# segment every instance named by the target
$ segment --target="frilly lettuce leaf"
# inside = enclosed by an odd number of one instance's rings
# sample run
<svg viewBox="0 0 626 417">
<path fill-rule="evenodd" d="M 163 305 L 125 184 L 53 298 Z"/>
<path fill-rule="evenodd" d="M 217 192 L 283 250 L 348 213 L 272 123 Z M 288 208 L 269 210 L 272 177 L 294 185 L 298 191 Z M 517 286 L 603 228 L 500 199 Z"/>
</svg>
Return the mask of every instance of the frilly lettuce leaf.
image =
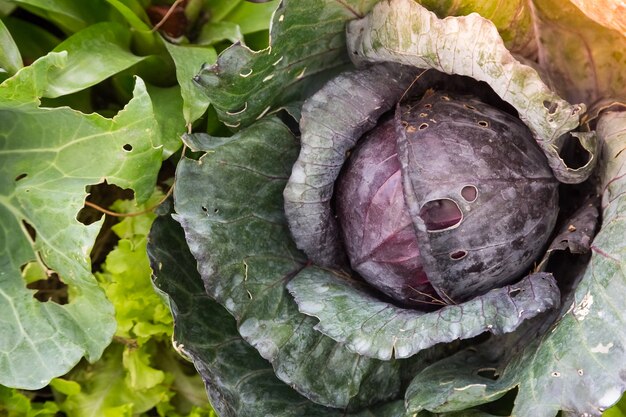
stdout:
<svg viewBox="0 0 626 417">
<path fill-rule="evenodd" d="M 597 161 L 597 141 L 594 132 L 573 132 L 579 127 L 580 117 L 586 108 L 584 104 L 571 105 L 549 89 L 534 69 L 518 62 L 505 47 L 495 26 L 488 20 L 474 13 L 464 17 L 449 17 L 441 20 L 433 13 L 411 0 L 380 1 L 365 18 L 351 21 L 348 26 L 347 44 L 349 53 L 356 64 L 364 65 L 375 62 L 395 62 L 422 68 L 432 68 L 445 73 L 469 76 L 477 80 L 487 82 L 496 93 L 518 111 L 520 119 L 525 122 L 546 155 L 555 175 L 561 182 L 572 183 L 582 182 L 590 175 Z M 564 145 L 568 135 L 576 136 L 589 155 L 589 159 L 583 167 L 569 168 L 558 154 Z"/>
</svg>

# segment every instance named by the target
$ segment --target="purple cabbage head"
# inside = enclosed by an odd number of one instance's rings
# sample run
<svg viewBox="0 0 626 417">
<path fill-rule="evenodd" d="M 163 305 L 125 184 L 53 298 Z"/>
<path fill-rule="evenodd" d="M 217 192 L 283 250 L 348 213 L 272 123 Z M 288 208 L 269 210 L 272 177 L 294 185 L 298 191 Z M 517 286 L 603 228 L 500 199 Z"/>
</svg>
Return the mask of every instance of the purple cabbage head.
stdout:
<svg viewBox="0 0 626 417">
<path fill-rule="evenodd" d="M 420 101 L 400 105 L 394 117 L 387 117 L 360 139 L 345 165 L 335 187 L 336 214 L 351 267 L 368 283 L 403 305 L 422 306 L 435 303 L 448 304 L 465 300 L 510 283 L 526 271 L 541 252 L 553 229 L 558 211 L 557 182 L 527 127 L 517 118 L 472 98 L 429 92 Z"/>
</svg>

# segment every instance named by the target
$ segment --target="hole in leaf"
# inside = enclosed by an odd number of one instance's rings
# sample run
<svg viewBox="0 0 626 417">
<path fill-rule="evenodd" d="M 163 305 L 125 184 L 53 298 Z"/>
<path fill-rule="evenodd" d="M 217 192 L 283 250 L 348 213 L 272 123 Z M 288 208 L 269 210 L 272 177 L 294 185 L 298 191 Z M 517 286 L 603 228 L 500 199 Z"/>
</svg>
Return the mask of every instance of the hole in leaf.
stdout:
<svg viewBox="0 0 626 417">
<path fill-rule="evenodd" d="M 57 273 L 52 273 L 48 279 L 42 279 L 26 284 L 28 289 L 35 290 L 33 297 L 39 301 L 44 302 L 50 301 L 62 305 L 68 303 L 68 286 L 62 282 Z"/>
<path fill-rule="evenodd" d="M 112 204 L 118 200 L 131 200 L 134 196 L 134 192 L 129 189 L 123 189 L 115 185 L 111 185 L 105 181 L 98 184 L 88 185 L 86 188 L 87 195 L 85 204 L 77 214 L 76 219 L 85 225 L 90 225 L 99 220 L 103 217 L 104 213 L 91 205 L 106 209 L 109 209 Z"/>
<path fill-rule="evenodd" d="M 557 103 L 546 100 L 543 101 L 543 106 L 547 109 L 549 114 L 553 114 L 557 111 L 558 107 L 558 105 Z"/>
<path fill-rule="evenodd" d="M 428 103 L 427 102 L 424 106 L 424 108 L 428 109 L 432 108 L 432 104 Z"/>
<path fill-rule="evenodd" d="M 509 290 L 509 296 L 512 298 L 514 298 L 521 293 L 521 289 L 517 288 L 516 288 Z"/>
<path fill-rule="evenodd" d="M 439 199 L 437 200 L 429 201 L 420 209 L 420 216 L 425 223 L 428 231 L 438 231 L 450 228 L 457 225 L 461 222 L 463 215 L 456 202 L 450 199 Z"/>
<path fill-rule="evenodd" d="M 570 134 L 566 134 L 568 135 L 560 152 L 559 155 L 569 169 L 578 169 L 588 164 L 591 159 L 591 154 L 583 147 L 578 138 Z"/>
<path fill-rule="evenodd" d="M 27 177 L 28 175 L 27 173 L 24 173 L 20 174 L 15 177 L 15 181 L 17 182 Z"/>
<path fill-rule="evenodd" d="M 490 379 L 496 381 L 499 377 L 499 376 L 497 372 L 497 369 L 493 368 L 482 368 L 477 371 L 477 375 L 481 376 L 481 377 Z"/>
<path fill-rule="evenodd" d="M 419 127 L 418 129 L 421 130 L 425 129 L 430 126 L 426 123 L 422 123 Z"/>
<path fill-rule="evenodd" d="M 441 98 L 441 100 L 446 101 L 450 101 L 450 98 L 448 96 L 442 95 Z"/>
<path fill-rule="evenodd" d="M 22 220 L 22 224 L 24 229 L 33 243 L 36 241 L 36 232 L 33 226 L 29 223 L 24 220 Z"/>
<path fill-rule="evenodd" d="M 464 104 L 464 107 L 471 110 L 475 110 L 476 108 L 473 106 L 468 104 Z"/>
<path fill-rule="evenodd" d="M 454 260 L 460 260 L 467 256 L 468 252 L 464 250 L 458 250 L 454 252 L 453 251 L 450 255 L 450 258 Z"/>
<path fill-rule="evenodd" d="M 462 188 L 461 193 L 462 197 L 468 202 L 472 202 L 476 200 L 477 198 L 477 188 L 474 186 L 470 185 Z"/>
<path fill-rule="evenodd" d="M 201 206 L 202 211 L 206 213 L 208 212 L 208 208 L 204 206 Z"/>
<path fill-rule="evenodd" d="M 488 127 L 489 127 L 489 123 L 487 121 L 483 120 L 479 121 L 478 120 L 478 125 L 485 128 Z"/>
<path fill-rule="evenodd" d="M 124 151 L 128 152 L 132 151 L 133 148 L 131 144 L 127 144 L 123 145 L 123 147 Z"/>
</svg>

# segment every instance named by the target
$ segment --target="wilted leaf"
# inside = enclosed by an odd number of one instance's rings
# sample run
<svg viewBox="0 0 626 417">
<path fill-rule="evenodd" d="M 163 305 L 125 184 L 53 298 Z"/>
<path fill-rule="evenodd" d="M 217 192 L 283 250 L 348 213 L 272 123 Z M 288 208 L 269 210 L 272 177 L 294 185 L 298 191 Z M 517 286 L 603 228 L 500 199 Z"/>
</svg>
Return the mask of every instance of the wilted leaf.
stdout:
<svg viewBox="0 0 626 417">
<path fill-rule="evenodd" d="M 3 336 L 0 340 L 0 384 L 31 389 L 45 386 L 51 378 L 65 373 L 85 355 L 91 361 L 98 358 L 110 340 L 115 328 L 112 308 L 91 273 L 89 254 L 102 222 L 85 226 L 75 219 L 83 206 L 87 186 L 104 181 L 134 190 L 138 199 L 146 200 L 152 192 L 161 160 L 161 152 L 153 147 L 156 126 L 151 103 L 142 81 L 138 79 L 132 100 L 114 119 L 108 119 L 95 114 L 86 115 L 68 108 L 38 108 L 38 98 L 46 88 L 51 73 L 66 65 L 66 53 L 51 53 L 0 85 L 0 215 L 2 226 L 0 236 L 0 273 L 3 277 L 1 282 L 0 325 Z M 49 274 L 57 273 L 60 279 L 69 286 L 69 304 L 61 305 L 51 302 L 41 303 L 33 298 L 32 291 L 26 289 L 20 271 L 21 267 L 33 261 L 38 261 Z M 90 155 L 97 155 L 98 163 L 94 164 Z"/>
<path fill-rule="evenodd" d="M 285 125 L 273 118 L 262 120 L 217 148 L 208 143 L 202 149 L 211 150 L 198 161 L 183 159 L 178 165 L 175 198 L 176 218 L 183 226 L 190 249 L 198 261 L 198 268 L 209 294 L 229 310 L 237 319 L 240 334 L 272 363 L 279 378 L 313 401 L 331 406 L 342 407 L 371 404 L 397 394 L 399 388 L 398 365 L 395 361 L 381 362 L 361 357 L 313 329 L 316 320 L 299 314 L 295 303 L 284 285 L 305 266 L 305 260 L 291 241 L 284 216 L 282 193 L 297 151 L 297 142 Z"/>
<path fill-rule="evenodd" d="M 518 111 L 520 119 L 528 126 L 547 157 L 556 177 L 562 182 L 579 183 L 589 176 L 597 160 L 597 142 L 593 133 L 571 132 L 578 128 L 580 115 L 585 111 L 585 104 L 571 105 L 560 98 L 544 84 L 535 70 L 516 61 L 504 46 L 494 24 L 476 14 L 457 18 L 451 17 L 442 20 L 412 0 L 392 0 L 378 3 L 366 18 L 349 22 L 347 39 L 349 50 L 355 62 L 363 64 L 371 62 L 394 62 L 424 68 L 432 68 L 445 73 L 469 76 L 475 79 L 487 82 L 496 93 Z M 569 168 L 558 154 L 569 133 L 578 138 L 590 156 L 588 162 L 581 168 Z"/>
</svg>

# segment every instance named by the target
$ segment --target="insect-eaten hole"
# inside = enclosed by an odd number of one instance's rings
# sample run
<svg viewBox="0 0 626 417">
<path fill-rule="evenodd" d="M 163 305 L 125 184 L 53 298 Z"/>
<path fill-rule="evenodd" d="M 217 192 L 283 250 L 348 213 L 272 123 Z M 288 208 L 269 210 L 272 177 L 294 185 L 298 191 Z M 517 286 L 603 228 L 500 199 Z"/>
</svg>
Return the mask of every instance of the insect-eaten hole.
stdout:
<svg viewBox="0 0 626 417">
<path fill-rule="evenodd" d="M 24 179 L 29 175 L 26 173 L 22 173 L 18 175 L 14 178 L 15 182 L 19 182 L 20 180 Z"/>
<path fill-rule="evenodd" d="M 488 122 L 484 120 L 480 120 L 479 122 L 478 120 L 478 125 L 484 128 L 485 128 L 489 127 L 489 123 Z"/>
<path fill-rule="evenodd" d="M 132 145 L 127 143 L 128 144 L 123 145 L 123 147 L 122 147 L 124 151 L 129 152 L 133 150 L 133 149 Z"/>
<path fill-rule="evenodd" d="M 521 289 L 519 288 L 514 288 L 509 291 L 509 295 L 511 298 L 515 298 L 517 296 L 521 293 Z"/>
<path fill-rule="evenodd" d="M 89 185 L 85 187 L 86 194 L 88 193 L 83 206 L 76 216 L 77 220 L 85 225 L 89 225 L 94 223 L 102 218 L 104 214 L 103 209 L 108 210 L 113 203 L 118 200 L 132 200 L 134 197 L 134 192 L 129 189 L 123 189 L 115 185 L 109 184 L 105 180 L 102 183 Z"/>
<path fill-rule="evenodd" d="M 462 221 L 463 215 L 456 202 L 450 199 L 445 198 L 429 201 L 420 209 L 420 216 L 424 222 L 428 231 L 439 231 L 457 226 Z"/>
<path fill-rule="evenodd" d="M 422 123 L 418 128 L 419 130 L 423 130 L 429 127 L 430 126 L 426 123 Z"/>
<path fill-rule="evenodd" d="M 561 158 L 569 169 L 578 169 L 583 167 L 590 162 L 592 155 L 583 147 L 578 138 L 568 133 L 563 145 L 559 153 L 560 158 Z"/>
<path fill-rule="evenodd" d="M 544 100 L 543 103 L 544 108 L 546 108 L 547 109 L 549 114 L 554 114 L 558 109 L 558 103 L 552 102 L 548 100 Z"/>
<path fill-rule="evenodd" d="M 450 101 L 450 98 L 448 96 L 442 95 L 441 98 L 441 100 L 446 101 Z"/>
<path fill-rule="evenodd" d="M 68 286 L 62 281 L 57 273 L 53 272 L 49 276 L 48 278 L 34 281 L 27 284 L 27 288 L 34 290 L 33 295 L 34 298 L 41 302 L 52 302 L 63 305 L 68 303 Z"/>
<path fill-rule="evenodd" d="M 37 234 L 35 229 L 31 224 L 24 220 L 22 220 L 23 231 L 24 230 L 25 231 L 29 238 L 33 244 L 36 240 Z"/>
<path fill-rule="evenodd" d="M 464 107 L 470 110 L 476 110 L 476 107 L 473 106 L 468 104 L 464 104 Z"/>
<path fill-rule="evenodd" d="M 467 185 L 469 186 L 464 186 L 461 191 L 461 196 L 468 202 L 474 202 L 477 198 L 477 193 L 478 191 L 476 187 L 472 185 Z"/>
<path fill-rule="evenodd" d="M 428 103 L 427 102 L 424 106 L 425 109 L 430 109 L 432 108 L 432 104 Z"/>
<path fill-rule="evenodd" d="M 458 250 L 451 253 L 450 254 L 450 258 L 453 260 L 460 260 L 466 257 L 468 253 L 467 251 L 463 250 Z"/>
<path fill-rule="evenodd" d="M 482 368 L 477 371 L 477 375 L 494 381 L 498 379 L 499 375 L 496 368 Z"/>
</svg>

